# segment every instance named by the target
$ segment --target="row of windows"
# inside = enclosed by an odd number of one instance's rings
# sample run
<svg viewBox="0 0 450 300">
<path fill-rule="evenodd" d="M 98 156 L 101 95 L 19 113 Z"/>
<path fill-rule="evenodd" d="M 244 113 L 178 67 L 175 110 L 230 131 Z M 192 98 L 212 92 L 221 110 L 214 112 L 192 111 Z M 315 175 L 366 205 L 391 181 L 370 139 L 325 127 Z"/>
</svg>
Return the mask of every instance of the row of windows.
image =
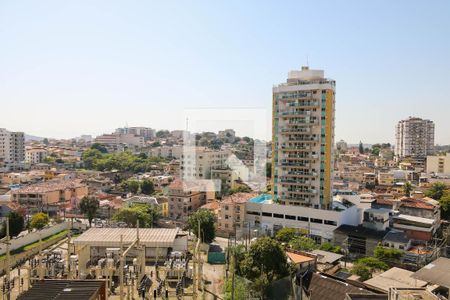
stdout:
<svg viewBox="0 0 450 300">
<path fill-rule="evenodd" d="M 307 222 L 322 224 L 334 226 L 338 226 L 336 221 L 328 220 L 322 220 L 322 219 L 303 217 L 305 216 L 286 215 L 274 213 L 262 212 L 261 216 L 266 217 L 270 217 L 282 219 L 292 220 L 296 220 L 300 221 Z M 247 211 L 247 214 L 252 215 L 260 216 L 259 212 L 251 211 Z"/>
</svg>

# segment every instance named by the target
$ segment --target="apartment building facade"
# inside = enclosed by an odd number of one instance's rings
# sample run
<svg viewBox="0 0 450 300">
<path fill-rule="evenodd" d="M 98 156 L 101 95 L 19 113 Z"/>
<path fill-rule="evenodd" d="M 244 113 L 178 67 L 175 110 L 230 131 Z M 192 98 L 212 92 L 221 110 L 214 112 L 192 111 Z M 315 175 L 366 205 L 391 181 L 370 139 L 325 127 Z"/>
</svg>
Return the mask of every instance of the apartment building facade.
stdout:
<svg viewBox="0 0 450 300">
<path fill-rule="evenodd" d="M 231 154 L 229 150 L 215 150 L 199 147 L 188 149 L 183 152 L 181 162 L 181 167 L 183 178 L 188 179 L 211 179 L 211 170 L 223 168 L 227 166 L 227 161 L 230 155 Z"/>
<path fill-rule="evenodd" d="M 48 154 L 48 151 L 44 149 L 40 148 L 33 148 L 29 149 L 26 149 L 25 154 L 25 162 L 32 164 L 36 164 L 41 163 L 44 161 Z"/>
<path fill-rule="evenodd" d="M 236 193 L 231 195 L 227 196 L 219 203 L 218 224 L 217 228 L 219 234 L 226 237 L 235 235 L 241 236 L 244 229 L 246 214 L 246 204 L 248 200 L 256 196 L 256 193 Z"/>
<path fill-rule="evenodd" d="M 432 173 L 442 175 L 450 175 L 450 153 L 446 153 L 446 155 L 427 156 L 426 163 L 426 172 L 430 174 Z"/>
<path fill-rule="evenodd" d="M 410 116 L 408 119 L 399 121 L 396 127 L 396 136 L 395 155 L 400 158 L 407 157 L 422 157 L 424 158 L 428 155 L 433 154 L 434 148 L 434 140 L 435 126 L 433 121 Z"/>
<path fill-rule="evenodd" d="M 88 186 L 79 179 L 70 179 L 68 180 L 53 180 L 29 185 L 16 190 L 12 191 L 12 200 L 26 207 L 31 214 L 40 211 L 52 213 L 56 212 L 60 208 L 69 203 L 76 203 L 84 197 L 88 195 Z"/>
<path fill-rule="evenodd" d="M 23 132 L 10 132 L 3 128 L 0 128 L 0 169 L 7 170 L 12 169 L 16 167 L 25 160 L 25 140 Z"/>
<path fill-rule="evenodd" d="M 180 179 L 176 179 L 169 185 L 168 192 L 169 217 L 175 220 L 183 222 L 187 221 L 189 215 L 207 202 L 207 196 L 205 192 L 202 192 L 202 189 L 197 183 L 188 181 L 184 181 Z"/>
<path fill-rule="evenodd" d="M 282 204 L 293 205 L 325 209 L 330 207 L 332 196 L 332 180 L 331 172 L 333 156 L 335 101 L 335 81 L 324 77 L 324 70 L 311 70 L 307 67 L 303 67 L 300 71 L 289 71 L 287 82 L 273 87 L 273 101 L 272 176 L 274 200 Z"/>
</svg>

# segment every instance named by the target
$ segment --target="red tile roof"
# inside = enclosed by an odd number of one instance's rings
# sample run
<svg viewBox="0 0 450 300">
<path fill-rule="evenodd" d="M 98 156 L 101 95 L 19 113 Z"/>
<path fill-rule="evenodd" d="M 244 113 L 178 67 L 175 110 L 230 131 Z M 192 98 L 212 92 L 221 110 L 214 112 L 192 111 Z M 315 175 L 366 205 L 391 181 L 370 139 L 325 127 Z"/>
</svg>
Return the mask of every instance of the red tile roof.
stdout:
<svg viewBox="0 0 450 300">
<path fill-rule="evenodd" d="M 222 203 L 230 204 L 237 203 L 245 203 L 250 199 L 255 197 L 259 194 L 254 192 L 250 193 L 246 193 L 240 192 L 224 197 L 224 200 L 223 198 Z"/>
</svg>

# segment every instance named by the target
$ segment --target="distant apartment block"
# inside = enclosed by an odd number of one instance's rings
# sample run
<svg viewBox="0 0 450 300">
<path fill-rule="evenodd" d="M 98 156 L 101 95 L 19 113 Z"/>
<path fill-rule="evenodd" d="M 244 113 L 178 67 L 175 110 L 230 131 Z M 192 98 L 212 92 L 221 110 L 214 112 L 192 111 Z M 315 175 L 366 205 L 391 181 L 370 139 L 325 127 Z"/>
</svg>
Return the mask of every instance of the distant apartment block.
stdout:
<svg viewBox="0 0 450 300">
<path fill-rule="evenodd" d="M 7 129 L 0 128 L 0 169 L 4 169 L 8 170 L 16 167 L 25 160 L 25 140 L 23 132 L 12 132 L 5 130 Z"/>
<path fill-rule="evenodd" d="M 183 146 L 181 145 L 168 146 L 162 145 L 164 146 L 155 147 L 151 148 L 148 152 L 148 155 L 154 157 L 170 158 L 179 159 L 182 157 L 183 150 Z"/>
<path fill-rule="evenodd" d="M 183 222 L 187 221 L 189 215 L 195 211 L 201 206 L 207 203 L 206 193 L 201 191 L 201 187 L 199 187 L 197 183 L 188 181 L 184 181 L 177 179 L 169 185 L 168 192 L 168 196 L 169 214 L 170 218 Z"/>
<path fill-rule="evenodd" d="M 21 205 L 26 206 L 30 213 L 42 211 L 55 213 L 69 203 L 75 203 L 88 194 L 88 185 L 77 179 L 72 179 L 70 180 L 56 180 L 33 184 L 23 187 L 12 192 L 12 200 L 17 202 Z"/>
<path fill-rule="evenodd" d="M 395 152 L 396 156 L 401 158 L 406 157 L 422 157 L 424 158 L 428 155 L 433 154 L 434 148 L 434 136 L 435 126 L 433 121 L 423 119 L 415 117 L 409 117 L 408 119 L 399 121 L 396 127 L 396 141 Z"/>
<path fill-rule="evenodd" d="M 32 164 L 36 164 L 41 163 L 44 161 L 48 154 L 47 150 L 40 148 L 29 148 L 31 149 L 26 149 L 25 154 L 25 162 Z"/>
<path fill-rule="evenodd" d="M 145 127 L 126 127 L 122 128 L 117 128 L 115 132 L 117 134 L 124 135 L 129 134 L 137 136 L 142 137 L 147 141 L 148 140 L 152 140 L 155 138 L 156 134 L 156 130 L 151 128 Z"/>
<path fill-rule="evenodd" d="M 106 145 L 112 145 L 125 144 L 130 146 L 143 147 L 145 142 L 144 137 L 135 135 L 130 133 L 124 133 L 126 134 L 118 133 L 114 133 L 112 134 L 104 134 L 96 137 L 94 142 L 99 144 Z"/>
<path fill-rule="evenodd" d="M 230 151 L 226 150 L 214 150 L 200 147 L 196 147 L 183 152 L 181 163 L 181 167 L 183 178 L 190 179 L 211 179 L 211 170 L 215 169 L 219 169 L 227 166 L 227 161 L 230 155 Z"/>
<path fill-rule="evenodd" d="M 443 175 L 450 175 L 450 153 L 446 153 L 446 155 L 427 156 L 426 163 L 426 171 L 427 173 L 431 173 Z"/>
<path fill-rule="evenodd" d="M 302 67 L 302 70 L 289 72 L 287 82 L 273 87 L 273 138 L 272 161 L 273 170 L 272 175 L 274 199 L 282 204 L 326 209 L 330 207 L 332 196 L 331 167 L 332 169 L 334 134 L 335 95 L 335 81 L 324 77 L 324 70 L 311 70 L 307 67 Z"/>
<path fill-rule="evenodd" d="M 244 228 L 246 213 L 246 203 L 252 198 L 258 195 L 255 193 L 236 193 L 226 197 L 219 203 L 218 226 L 219 235 L 220 234 L 226 237 L 237 234 L 238 230 L 240 233 Z"/>
</svg>

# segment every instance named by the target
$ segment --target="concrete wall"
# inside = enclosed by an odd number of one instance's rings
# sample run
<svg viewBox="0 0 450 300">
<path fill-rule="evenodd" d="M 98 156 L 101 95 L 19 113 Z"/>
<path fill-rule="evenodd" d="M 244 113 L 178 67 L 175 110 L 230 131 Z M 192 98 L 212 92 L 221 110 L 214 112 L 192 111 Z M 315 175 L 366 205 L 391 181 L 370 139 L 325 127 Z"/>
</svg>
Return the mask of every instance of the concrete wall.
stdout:
<svg viewBox="0 0 450 300">
<path fill-rule="evenodd" d="M 63 222 L 64 223 L 57 224 L 43 229 L 39 231 L 32 232 L 22 237 L 12 239 L 10 243 L 11 243 L 10 248 L 11 251 L 35 242 L 39 241 L 40 238 L 43 239 L 60 232 L 69 228 L 69 223 Z M 0 244 L 0 254 L 6 253 L 6 244 Z"/>
</svg>

